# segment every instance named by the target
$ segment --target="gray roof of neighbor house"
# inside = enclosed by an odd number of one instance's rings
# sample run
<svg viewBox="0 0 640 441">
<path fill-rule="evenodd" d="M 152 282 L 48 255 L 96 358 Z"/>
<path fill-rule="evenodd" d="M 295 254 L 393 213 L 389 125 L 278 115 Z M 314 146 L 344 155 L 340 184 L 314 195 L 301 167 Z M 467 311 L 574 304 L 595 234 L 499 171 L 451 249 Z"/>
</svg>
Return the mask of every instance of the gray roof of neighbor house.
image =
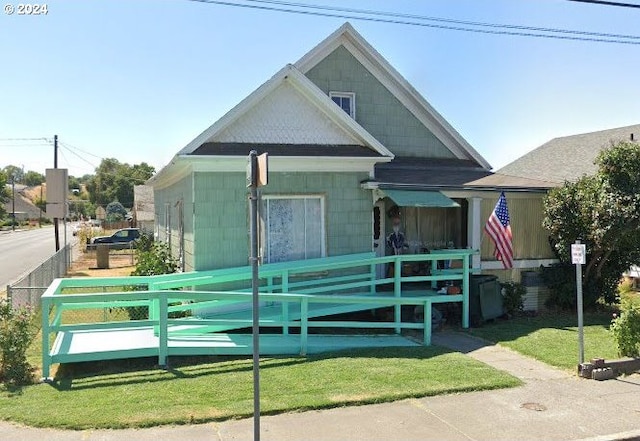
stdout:
<svg viewBox="0 0 640 441">
<path fill-rule="evenodd" d="M 567 181 L 574 181 L 586 174 L 592 174 L 598 169 L 594 162 L 598 154 L 603 150 L 620 141 L 638 141 L 640 137 L 640 124 L 623 127 L 563 137 L 555 138 L 500 169 L 495 173 L 515 178 L 520 178 L 546 182 L 551 187 L 560 185 Z"/>
<path fill-rule="evenodd" d="M 497 172 L 485 177 L 472 181 L 466 183 L 466 186 L 475 189 L 499 189 L 505 191 L 541 191 L 543 192 L 558 185 L 557 183 L 541 180 L 507 175 Z"/>
<path fill-rule="evenodd" d="M 41 213 L 44 218 L 49 218 L 45 211 L 41 212 L 39 208 L 31 202 L 31 201 L 23 192 L 28 187 L 16 184 L 15 189 L 16 190 L 15 197 L 15 210 L 16 214 L 20 213 L 23 216 L 29 219 L 38 219 Z M 7 201 L 4 205 L 4 209 L 9 216 L 12 213 L 13 207 L 13 198 L 11 192 L 11 186 L 7 185 L 9 192 L 9 197 Z"/>
</svg>

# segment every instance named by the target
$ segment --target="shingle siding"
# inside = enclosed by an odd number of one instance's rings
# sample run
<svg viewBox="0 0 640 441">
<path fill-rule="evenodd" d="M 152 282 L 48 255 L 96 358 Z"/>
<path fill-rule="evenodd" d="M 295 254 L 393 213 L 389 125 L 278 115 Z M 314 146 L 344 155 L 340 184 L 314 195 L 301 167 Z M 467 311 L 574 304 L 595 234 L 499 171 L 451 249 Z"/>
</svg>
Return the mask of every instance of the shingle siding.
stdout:
<svg viewBox="0 0 640 441">
<path fill-rule="evenodd" d="M 200 172 L 195 174 L 196 197 L 195 202 L 195 223 L 197 243 L 195 261 L 196 269 L 200 270 L 248 265 L 248 205 L 245 173 L 210 173 Z M 326 252 L 328 256 L 372 251 L 372 227 L 371 220 L 372 204 L 371 193 L 360 188 L 360 182 L 368 177 L 366 173 L 279 173 L 271 172 L 269 178 L 269 184 L 261 189 L 261 195 L 323 195 L 325 204 Z"/>
<path fill-rule="evenodd" d="M 343 46 L 340 46 L 308 72 L 306 76 L 328 95 L 331 91 L 356 93 L 356 121 L 397 156 L 440 158 L 455 158 L 454 154 L 432 133 L 382 84 Z"/>
<path fill-rule="evenodd" d="M 176 204 L 182 201 L 183 207 L 184 249 L 184 266 L 186 271 L 190 271 L 194 269 L 194 258 L 195 250 L 193 222 L 193 212 L 192 175 L 189 175 L 171 186 L 163 189 L 154 189 L 155 209 L 155 214 L 157 227 L 158 239 L 166 243 L 171 243 L 171 249 L 172 255 L 176 258 L 180 258 L 179 210 Z M 170 214 L 170 237 L 166 235 L 166 211 L 168 207 Z"/>
</svg>

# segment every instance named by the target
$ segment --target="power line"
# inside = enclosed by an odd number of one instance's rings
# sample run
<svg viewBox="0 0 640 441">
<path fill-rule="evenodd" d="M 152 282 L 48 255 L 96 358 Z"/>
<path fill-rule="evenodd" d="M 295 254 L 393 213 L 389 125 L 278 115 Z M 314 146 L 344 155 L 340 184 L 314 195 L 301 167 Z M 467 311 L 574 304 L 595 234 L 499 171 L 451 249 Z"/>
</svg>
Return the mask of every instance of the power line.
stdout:
<svg viewBox="0 0 640 441">
<path fill-rule="evenodd" d="M 459 26 L 404 20 L 367 15 L 352 15 L 344 14 L 336 8 L 322 6 L 322 10 L 311 10 L 293 9 L 279 5 L 271 6 L 263 4 L 255 4 L 237 3 L 221 0 L 186 0 L 194 2 L 269 11 L 314 16 L 394 24 L 423 27 L 446 30 L 496 35 L 516 36 L 562 40 L 594 42 L 635 45 L 640 45 L 640 36 L 615 36 L 618 34 L 602 34 L 607 36 L 599 36 L 594 33 L 588 33 L 584 31 L 577 31 L 573 34 L 564 33 L 571 31 L 558 29 L 556 34 L 550 33 L 538 33 L 544 31 L 530 30 L 518 27 L 513 30 L 474 28 Z M 302 6 L 310 8 L 309 4 Z M 253 2 L 262 0 L 249 0 Z"/>
<path fill-rule="evenodd" d="M 88 164 L 95 169 L 98 167 L 71 149 L 66 145 L 61 143 L 59 143 L 61 147 L 65 149 L 75 156 L 82 160 L 83 161 Z"/>
<path fill-rule="evenodd" d="M 48 138 L 42 137 L 39 138 L 0 138 L 0 141 L 45 141 L 49 143 L 52 141 Z"/>
<path fill-rule="evenodd" d="M 277 0 L 243 0 L 252 3 L 263 3 L 302 8 L 334 11 L 388 17 L 415 19 L 425 21 L 431 21 L 481 27 L 523 30 L 540 32 L 581 35 L 597 37 L 632 39 L 640 39 L 638 35 L 617 34 L 578 30 L 519 25 L 462 20 L 440 17 L 429 16 L 364 9 L 333 7 L 315 4 L 306 4 Z"/>
<path fill-rule="evenodd" d="M 6 147 L 7 148 L 14 148 L 35 147 L 51 147 L 51 144 L 46 144 L 42 143 L 44 144 L 0 144 L 0 148 Z"/>
<path fill-rule="evenodd" d="M 611 6 L 631 8 L 636 8 L 640 9 L 640 4 L 636 4 L 621 2 L 614 1 L 596 0 L 567 0 L 569 1 L 585 3 L 600 5 L 607 6 Z"/>
<path fill-rule="evenodd" d="M 59 143 L 69 148 L 76 150 L 80 152 L 91 156 L 101 160 L 104 159 L 104 158 L 89 152 L 88 150 L 82 149 L 78 147 L 73 146 L 67 143 L 61 142 Z"/>
</svg>

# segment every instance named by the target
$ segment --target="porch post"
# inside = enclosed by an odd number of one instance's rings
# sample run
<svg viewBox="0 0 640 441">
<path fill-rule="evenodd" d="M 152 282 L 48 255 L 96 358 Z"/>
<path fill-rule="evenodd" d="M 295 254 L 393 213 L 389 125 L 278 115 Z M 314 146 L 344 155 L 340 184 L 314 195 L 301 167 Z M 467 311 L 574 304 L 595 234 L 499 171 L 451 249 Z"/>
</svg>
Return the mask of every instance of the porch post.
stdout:
<svg viewBox="0 0 640 441">
<path fill-rule="evenodd" d="M 469 198 L 468 235 L 470 239 L 470 245 L 473 250 L 480 250 L 481 246 L 482 233 L 481 210 L 481 206 L 482 198 L 478 197 Z M 481 268 L 481 253 L 472 255 L 472 273 L 479 273 Z"/>
<path fill-rule="evenodd" d="M 41 328 L 42 338 L 42 380 L 46 382 L 51 380 L 50 375 L 51 357 L 49 348 L 50 332 L 49 325 L 51 306 L 51 300 L 47 297 L 42 297 L 41 302 L 42 324 L 41 322 L 42 330 Z"/>
</svg>

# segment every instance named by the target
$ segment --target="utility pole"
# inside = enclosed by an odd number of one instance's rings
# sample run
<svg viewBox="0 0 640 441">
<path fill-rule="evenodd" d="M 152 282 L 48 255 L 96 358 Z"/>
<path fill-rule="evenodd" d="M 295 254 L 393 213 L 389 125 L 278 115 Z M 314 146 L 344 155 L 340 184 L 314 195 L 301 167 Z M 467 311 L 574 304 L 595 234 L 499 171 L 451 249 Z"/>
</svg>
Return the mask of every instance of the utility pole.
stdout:
<svg viewBox="0 0 640 441">
<path fill-rule="evenodd" d="M 42 214 L 43 194 L 43 185 L 41 182 L 40 187 L 40 194 L 39 213 L 39 221 L 38 219 L 39 228 L 42 228 Z"/>
<path fill-rule="evenodd" d="M 16 218 L 15 211 L 15 172 L 12 176 L 12 231 L 15 231 Z"/>
<path fill-rule="evenodd" d="M 60 250 L 59 226 L 58 222 L 59 218 L 54 218 L 53 221 L 54 225 L 55 243 L 55 248 L 56 252 Z M 54 169 L 58 169 L 58 136 L 54 134 Z"/>
</svg>

